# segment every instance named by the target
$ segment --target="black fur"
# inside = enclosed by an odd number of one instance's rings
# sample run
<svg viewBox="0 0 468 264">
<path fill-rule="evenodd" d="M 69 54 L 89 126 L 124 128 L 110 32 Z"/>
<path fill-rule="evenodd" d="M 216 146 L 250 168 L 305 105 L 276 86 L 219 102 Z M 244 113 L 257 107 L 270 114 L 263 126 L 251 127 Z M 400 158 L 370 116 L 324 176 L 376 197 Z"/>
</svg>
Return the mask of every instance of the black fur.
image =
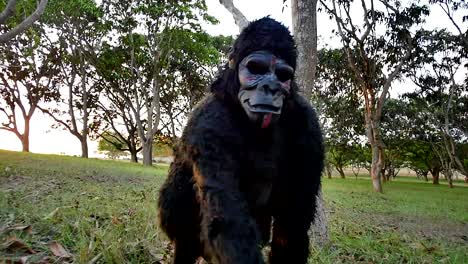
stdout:
<svg viewBox="0 0 468 264">
<path fill-rule="evenodd" d="M 280 119 L 275 125 L 263 130 L 250 122 L 237 100 L 239 85 L 237 74 L 237 65 L 242 58 L 255 50 L 267 50 L 286 61 L 295 68 L 296 54 L 294 42 L 288 30 L 284 26 L 270 18 L 264 18 L 251 23 L 240 35 L 236 41 L 231 56 L 236 66 L 231 69 L 226 66 L 212 85 L 212 94 L 205 98 L 194 110 L 175 152 L 175 159 L 171 166 L 168 178 L 161 190 L 158 204 L 161 227 L 175 244 L 174 263 L 193 263 L 201 255 L 215 263 L 264 263 L 261 253 L 261 246 L 269 242 L 272 229 L 270 263 L 307 263 L 309 241 L 307 233 L 315 213 L 316 195 L 320 186 L 320 177 L 323 166 L 323 148 L 322 137 L 315 112 L 307 101 L 297 94 L 296 86 L 285 100 Z"/>
</svg>

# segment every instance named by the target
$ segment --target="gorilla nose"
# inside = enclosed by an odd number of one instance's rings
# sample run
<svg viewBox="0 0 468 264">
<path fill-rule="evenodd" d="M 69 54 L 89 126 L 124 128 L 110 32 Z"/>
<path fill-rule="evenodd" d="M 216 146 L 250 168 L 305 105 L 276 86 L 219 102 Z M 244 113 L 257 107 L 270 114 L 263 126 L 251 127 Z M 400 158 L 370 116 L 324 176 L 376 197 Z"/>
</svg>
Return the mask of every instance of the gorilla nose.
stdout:
<svg viewBox="0 0 468 264">
<path fill-rule="evenodd" d="M 261 86 L 262 89 L 261 90 L 268 94 L 273 94 L 279 91 L 280 86 L 278 84 L 274 83 L 266 83 Z"/>
</svg>

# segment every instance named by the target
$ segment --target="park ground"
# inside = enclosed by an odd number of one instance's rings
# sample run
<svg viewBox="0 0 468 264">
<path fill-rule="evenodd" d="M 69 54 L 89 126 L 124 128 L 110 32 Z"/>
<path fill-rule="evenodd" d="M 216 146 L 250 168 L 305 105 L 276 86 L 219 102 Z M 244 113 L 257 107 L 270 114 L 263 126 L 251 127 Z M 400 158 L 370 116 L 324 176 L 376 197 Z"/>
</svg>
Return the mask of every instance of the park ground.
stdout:
<svg viewBox="0 0 468 264">
<path fill-rule="evenodd" d="M 0 150 L 0 263 L 167 263 L 172 247 L 157 226 L 156 198 L 159 189 L 167 174 L 168 165 L 158 165 L 150 167 L 124 162 L 51 155 L 29 154 Z M 458 181 L 453 189 L 444 184 L 436 186 L 412 177 L 400 177 L 384 184 L 384 194 L 377 194 L 372 191 L 371 182 L 365 177 L 343 179 L 324 179 L 323 189 L 329 221 L 330 243 L 319 250 L 312 242 L 310 263 L 468 263 L 468 185 Z"/>
</svg>

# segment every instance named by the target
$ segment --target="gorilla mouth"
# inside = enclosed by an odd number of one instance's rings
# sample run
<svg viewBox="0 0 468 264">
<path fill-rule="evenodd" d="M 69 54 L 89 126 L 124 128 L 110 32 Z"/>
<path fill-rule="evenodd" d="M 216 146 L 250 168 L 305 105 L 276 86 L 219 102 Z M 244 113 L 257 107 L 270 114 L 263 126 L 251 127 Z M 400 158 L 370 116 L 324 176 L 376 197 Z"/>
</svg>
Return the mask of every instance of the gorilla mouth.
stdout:
<svg viewBox="0 0 468 264">
<path fill-rule="evenodd" d="M 250 102 L 247 102 L 251 112 L 260 113 L 270 113 L 279 114 L 281 108 L 272 105 L 266 104 L 261 104 L 251 105 Z"/>
</svg>

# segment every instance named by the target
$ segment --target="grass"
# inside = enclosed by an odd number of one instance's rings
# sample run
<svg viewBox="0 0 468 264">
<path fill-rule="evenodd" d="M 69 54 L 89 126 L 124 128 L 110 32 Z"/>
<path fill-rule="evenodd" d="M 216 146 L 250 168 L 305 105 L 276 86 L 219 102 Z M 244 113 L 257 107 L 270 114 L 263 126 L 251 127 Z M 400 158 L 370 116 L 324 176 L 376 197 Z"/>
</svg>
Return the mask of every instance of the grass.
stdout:
<svg viewBox="0 0 468 264">
<path fill-rule="evenodd" d="M 425 182 L 409 182 L 405 179 L 392 181 L 384 184 L 384 194 L 373 193 L 370 181 L 366 179 L 339 179 L 324 179 L 323 190 L 329 214 L 329 221 L 331 237 L 331 246 L 325 248 L 325 252 L 315 249 L 311 262 L 329 263 L 468 263 L 468 202 L 466 198 L 468 194 L 468 188 L 459 186 L 453 190 L 443 185 L 436 186 Z"/>
<path fill-rule="evenodd" d="M 166 239 L 157 226 L 156 203 L 157 192 L 167 174 L 167 165 L 149 167 L 121 162 L 50 155 L 28 154 L 0 150 L 0 263 L 27 257 L 28 263 L 49 262 L 103 263 L 167 263 L 171 249 Z M 350 179 L 324 179 L 323 190 L 329 217 L 330 244 L 320 249 L 312 244 L 310 263 L 468 263 L 468 188 L 461 182 L 453 190 L 444 185 L 436 186 L 420 181 L 410 181 L 402 178 L 384 184 L 385 194 L 373 193 L 369 180 L 362 178 Z M 62 246 L 72 257 L 54 250 L 53 241 Z"/>
</svg>

